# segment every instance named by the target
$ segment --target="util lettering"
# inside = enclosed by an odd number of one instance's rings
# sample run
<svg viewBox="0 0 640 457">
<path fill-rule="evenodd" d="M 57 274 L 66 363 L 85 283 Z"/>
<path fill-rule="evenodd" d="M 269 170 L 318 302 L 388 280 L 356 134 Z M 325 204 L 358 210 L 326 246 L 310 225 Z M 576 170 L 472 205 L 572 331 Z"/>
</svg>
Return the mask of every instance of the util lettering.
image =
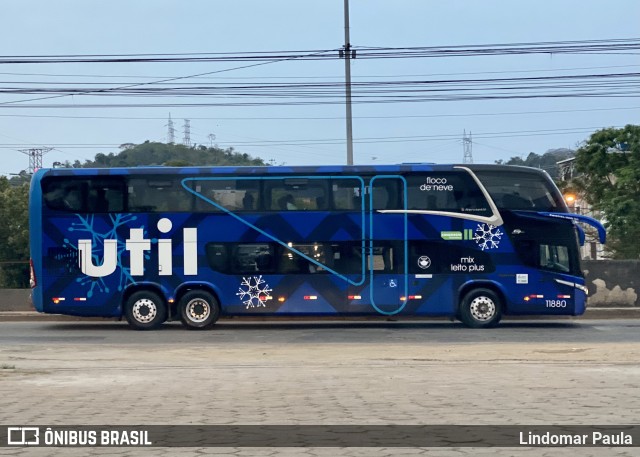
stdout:
<svg viewBox="0 0 640 457">
<path fill-rule="evenodd" d="M 92 239 L 80 239 L 78 244 L 80 268 L 83 274 L 93 277 L 105 277 L 115 272 L 117 267 L 118 249 L 118 239 L 105 239 L 103 261 L 101 265 L 94 265 L 92 255 Z M 151 250 L 151 239 L 144 238 L 144 228 L 131 228 L 129 238 L 125 240 L 125 248 L 130 254 L 130 275 L 135 276 L 144 276 L 144 261 L 145 253 Z M 183 228 L 184 250 L 184 275 L 197 275 L 198 271 L 197 256 L 197 228 Z M 171 276 L 173 272 L 172 257 L 172 239 L 157 239 L 158 260 L 158 274 L 164 276 Z M 166 218 L 161 218 L 157 224 L 157 230 L 165 234 L 172 230 L 172 222 Z"/>
</svg>

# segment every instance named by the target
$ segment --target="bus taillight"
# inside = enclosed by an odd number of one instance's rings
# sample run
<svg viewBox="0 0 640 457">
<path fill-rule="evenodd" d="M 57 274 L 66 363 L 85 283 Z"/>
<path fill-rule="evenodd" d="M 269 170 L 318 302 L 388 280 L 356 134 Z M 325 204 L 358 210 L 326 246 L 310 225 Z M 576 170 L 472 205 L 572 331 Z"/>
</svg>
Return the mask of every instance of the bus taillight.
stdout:
<svg viewBox="0 0 640 457">
<path fill-rule="evenodd" d="M 30 286 L 31 288 L 35 288 L 37 285 L 37 284 L 34 267 L 32 258 L 29 262 L 30 268 Z"/>
</svg>

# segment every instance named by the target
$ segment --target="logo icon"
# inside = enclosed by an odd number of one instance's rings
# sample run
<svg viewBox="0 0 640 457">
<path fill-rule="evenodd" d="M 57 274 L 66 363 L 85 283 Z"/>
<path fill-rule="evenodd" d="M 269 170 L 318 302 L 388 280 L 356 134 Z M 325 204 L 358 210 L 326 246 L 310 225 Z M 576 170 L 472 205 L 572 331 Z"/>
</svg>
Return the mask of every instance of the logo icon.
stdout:
<svg viewBox="0 0 640 457">
<path fill-rule="evenodd" d="M 431 265 L 431 259 L 427 256 L 420 256 L 417 262 L 420 269 L 428 269 Z"/>
<path fill-rule="evenodd" d="M 22 446 L 27 445 L 32 445 L 36 446 L 40 444 L 39 437 L 39 427 L 7 427 L 7 443 L 9 446 L 16 445 Z"/>
</svg>

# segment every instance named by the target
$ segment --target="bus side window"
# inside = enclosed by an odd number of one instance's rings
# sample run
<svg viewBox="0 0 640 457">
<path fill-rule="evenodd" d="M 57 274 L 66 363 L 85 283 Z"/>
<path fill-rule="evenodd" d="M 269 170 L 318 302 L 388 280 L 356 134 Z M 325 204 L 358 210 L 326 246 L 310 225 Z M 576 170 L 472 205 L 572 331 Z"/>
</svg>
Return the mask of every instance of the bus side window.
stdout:
<svg viewBox="0 0 640 457">
<path fill-rule="evenodd" d="M 257 209 L 257 208 L 256 204 L 257 200 L 254 195 L 254 193 L 247 191 L 244 196 L 242 200 L 243 208 L 245 210 L 253 210 Z"/>
<path fill-rule="evenodd" d="M 62 201 L 64 209 L 71 211 L 76 211 L 78 212 L 83 211 L 84 207 L 83 200 L 83 193 L 79 185 L 66 188 Z"/>
<path fill-rule="evenodd" d="M 392 179 L 378 179 L 369 184 L 367 191 L 372 193 L 366 195 L 367 201 L 367 208 L 369 205 L 369 198 L 372 198 L 372 210 L 394 210 L 403 209 L 403 198 L 399 181 Z"/>
<path fill-rule="evenodd" d="M 372 193 L 373 209 L 377 209 L 381 210 L 388 209 L 389 199 L 389 194 L 387 189 L 383 187 L 376 187 L 372 189 Z"/>
<path fill-rule="evenodd" d="M 93 180 L 89 182 L 88 199 L 88 211 L 97 213 L 106 212 L 122 212 L 124 209 L 124 183 L 121 179 L 111 178 L 102 180 Z"/>
<path fill-rule="evenodd" d="M 264 274 L 273 272 L 274 268 L 274 248 L 272 244 L 262 243 L 256 244 L 236 244 L 232 245 L 231 266 L 230 273 L 243 274 L 260 273 Z"/>
<path fill-rule="evenodd" d="M 129 180 L 129 211 L 140 212 L 174 212 L 190 211 L 193 199 L 189 193 L 183 189 L 181 185 L 177 179 L 158 177 L 151 177 L 149 178 L 137 178 Z"/>
<path fill-rule="evenodd" d="M 329 200 L 328 183 L 324 181 L 315 180 L 311 180 L 304 178 L 288 178 L 281 180 L 275 180 L 265 183 L 265 192 L 268 209 L 275 211 L 292 211 L 299 210 L 308 211 L 323 210 L 327 209 Z"/>
<path fill-rule="evenodd" d="M 207 260 L 210 267 L 214 270 L 219 272 L 224 273 L 228 272 L 229 268 L 228 261 L 229 259 L 227 253 L 226 246 L 222 244 L 208 243 L 205 248 Z"/>
<path fill-rule="evenodd" d="M 87 182 L 83 180 L 75 180 L 71 181 L 67 180 L 54 178 L 43 183 L 43 194 L 44 200 L 48 208 L 56 210 L 71 212 L 84 212 L 86 208 L 85 201 Z"/>
<path fill-rule="evenodd" d="M 334 179 L 332 182 L 332 194 L 335 210 L 353 210 L 357 211 L 362 209 L 364 204 L 362 185 L 360 181 L 353 179 Z"/>
</svg>

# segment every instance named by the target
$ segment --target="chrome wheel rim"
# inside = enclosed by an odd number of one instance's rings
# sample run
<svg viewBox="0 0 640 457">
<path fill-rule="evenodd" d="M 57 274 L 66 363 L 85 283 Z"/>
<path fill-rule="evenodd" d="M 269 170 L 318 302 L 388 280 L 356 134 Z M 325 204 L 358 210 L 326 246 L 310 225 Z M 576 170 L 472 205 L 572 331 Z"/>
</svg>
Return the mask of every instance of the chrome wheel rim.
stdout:
<svg viewBox="0 0 640 457">
<path fill-rule="evenodd" d="M 472 316 L 475 320 L 485 322 L 491 319 L 495 316 L 496 312 L 496 306 L 493 300 L 488 297 L 484 296 L 480 296 L 475 298 L 471 301 L 470 307 L 470 311 Z"/>
<path fill-rule="evenodd" d="M 192 322 L 197 323 L 201 323 L 207 320 L 211 314 L 211 308 L 208 302 L 204 300 L 199 298 L 195 298 L 188 302 L 185 309 L 186 313 L 186 317 Z"/>
<path fill-rule="evenodd" d="M 137 322 L 144 323 L 148 323 L 154 320 L 157 315 L 158 311 L 157 306 L 153 301 L 147 298 L 143 298 L 135 302 L 132 308 L 132 314 L 134 318 Z"/>
</svg>

